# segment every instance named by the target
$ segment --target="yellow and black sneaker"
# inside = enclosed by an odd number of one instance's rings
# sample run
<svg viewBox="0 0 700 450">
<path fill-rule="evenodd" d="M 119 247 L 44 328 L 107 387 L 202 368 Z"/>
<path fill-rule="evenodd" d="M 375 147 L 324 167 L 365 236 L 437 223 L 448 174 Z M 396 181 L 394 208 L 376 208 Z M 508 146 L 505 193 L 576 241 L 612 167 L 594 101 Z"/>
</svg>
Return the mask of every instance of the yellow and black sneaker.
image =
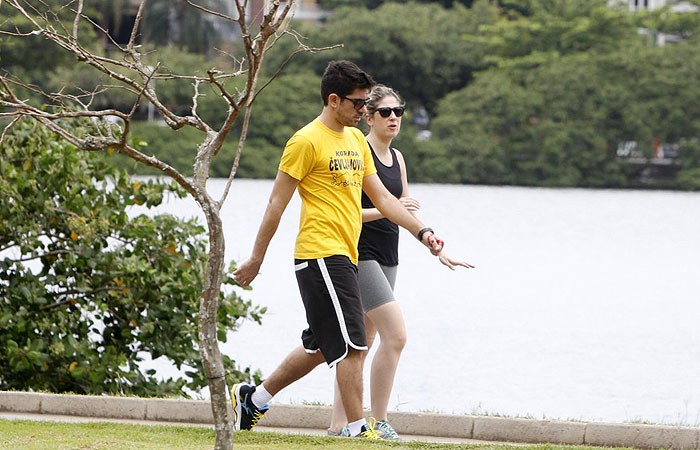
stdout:
<svg viewBox="0 0 700 450">
<path fill-rule="evenodd" d="M 371 418 L 368 422 L 362 426 L 360 433 L 359 433 L 353 437 L 358 438 L 362 438 L 374 440 L 378 440 L 382 439 L 375 430 L 374 426 L 376 422 L 375 418 Z"/>
<path fill-rule="evenodd" d="M 259 409 L 252 401 L 252 396 L 256 389 L 255 386 L 247 384 L 235 384 L 232 389 L 232 403 L 234 415 L 234 428 L 236 431 L 243 430 L 252 430 L 258 422 L 269 409 L 268 403 Z"/>
</svg>

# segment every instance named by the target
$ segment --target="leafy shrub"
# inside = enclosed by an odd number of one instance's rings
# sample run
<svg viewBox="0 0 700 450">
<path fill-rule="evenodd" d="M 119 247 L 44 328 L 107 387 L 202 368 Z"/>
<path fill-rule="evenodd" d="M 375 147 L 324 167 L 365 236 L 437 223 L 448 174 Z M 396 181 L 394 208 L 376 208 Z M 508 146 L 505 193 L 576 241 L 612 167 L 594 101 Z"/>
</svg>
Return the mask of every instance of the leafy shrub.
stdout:
<svg viewBox="0 0 700 450">
<path fill-rule="evenodd" d="M 6 137 L 0 162 L 0 349 L 0 384 L 4 389 L 35 390 L 96 394 L 105 392 L 144 395 L 185 394 L 185 388 L 198 391 L 207 384 L 197 349 L 198 298 L 202 290 L 207 246 L 205 229 L 196 221 L 180 219 L 170 215 L 128 215 L 129 206 L 155 207 L 168 195 L 185 196 L 181 188 L 155 180 L 134 182 L 124 172 L 114 169 L 104 154 L 79 151 L 34 123 L 19 122 Z M 223 279 L 228 293 L 221 292 L 218 318 L 219 340 L 226 341 L 226 330 L 236 329 L 242 319 L 260 321 L 265 309 L 254 306 L 233 292 L 234 281 L 228 273 Z M 144 371 L 140 365 L 144 352 L 154 359 L 163 356 L 178 368 L 191 367 L 190 380 L 180 378 L 158 381 L 153 370 Z M 232 359 L 224 358 L 224 366 L 234 379 L 247 380 L 259 376 L 249 369 L 239 370 Z"/>
</svg>

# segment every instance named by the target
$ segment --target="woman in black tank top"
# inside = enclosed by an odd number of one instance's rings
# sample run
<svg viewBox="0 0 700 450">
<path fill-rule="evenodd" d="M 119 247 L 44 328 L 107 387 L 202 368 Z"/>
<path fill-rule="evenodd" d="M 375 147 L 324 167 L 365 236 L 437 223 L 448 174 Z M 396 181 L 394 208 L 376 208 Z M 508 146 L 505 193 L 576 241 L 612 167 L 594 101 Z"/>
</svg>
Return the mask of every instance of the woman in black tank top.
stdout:
<svg viewBox="0 0 700 450">
<path fill-rule="evenodd" d="M 387 410 L 397 366 L 406 338 L 405 326 L 401 310 L 393 295 L 393 290 L 398 262 L 398 226 L 383 216 L 374 206 L 368 197 L 362 193 L 362 215 L 363 225 L 358 246 L 359 254 L 358 277 L 365 316 L 367 343 L 371 346 L 378 331 L 380 338 L 380 343 L 372 362 L 371 373 L 371 415 L 376 418 L 376 432 L 385 439 L 400 440 L 399 436 L 387 420 Z M 399 134 L 404 107 L 402 100 L 393 89 L 378 84 L 372 90 L 365 118 L 370 127 L 367 139 L 380 179 L 387 189 L 413 214 L 420 208 L 420 203 L 409 195 L 405 163 L 402 154 L 391 146 L 391 142 Z M 333 413 L 328 435 L 348 435 L 343 404 L 336 385 Z M 453 270 L 455 266 L 474 267 L 466 263 L 454 260 L 442 252 L 438 255 L 441 262 Z M 362 352 L 364 358 L 368 352 Z"/>
</svg>

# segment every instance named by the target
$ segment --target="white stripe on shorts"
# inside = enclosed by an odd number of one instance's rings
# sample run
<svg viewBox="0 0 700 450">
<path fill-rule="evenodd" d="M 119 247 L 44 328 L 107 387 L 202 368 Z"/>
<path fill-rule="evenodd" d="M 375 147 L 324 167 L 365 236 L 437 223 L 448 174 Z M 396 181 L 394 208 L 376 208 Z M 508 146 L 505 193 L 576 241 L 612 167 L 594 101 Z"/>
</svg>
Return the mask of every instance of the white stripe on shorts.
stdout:
<svg viewBox="0 0 700 450">
<path fill-rule="evenodd" d="M 341 330 L 341 333 L 346 344 L 358 350 L 367 350 L 368 346 L 359 346 L 351 342 L 349 336 L 340 304 L 334 287 L 328 271 L 325 262 L 321 257 L 317 261 L 334 306 Z M 336 361 L 329 364 L 329 367 L 333 367 L 337 362 L 343 359 L 347 354 L 347 350 L 344 355 Z"/>
</svg>

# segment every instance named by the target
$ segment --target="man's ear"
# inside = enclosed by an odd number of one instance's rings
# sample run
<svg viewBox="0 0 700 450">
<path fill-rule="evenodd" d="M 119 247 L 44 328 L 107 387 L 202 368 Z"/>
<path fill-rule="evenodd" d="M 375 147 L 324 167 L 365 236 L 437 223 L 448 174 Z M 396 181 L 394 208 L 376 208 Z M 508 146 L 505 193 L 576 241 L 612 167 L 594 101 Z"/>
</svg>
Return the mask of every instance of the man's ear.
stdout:
<svg viewBox="0 0 700 450">
<path fill-rule="evenodd" d="M 328 105 L 334 108 L 338 108 L 341 99 L 337 94 L 333 93 L 330 93 L 328 99 Z"/>
</svg>

